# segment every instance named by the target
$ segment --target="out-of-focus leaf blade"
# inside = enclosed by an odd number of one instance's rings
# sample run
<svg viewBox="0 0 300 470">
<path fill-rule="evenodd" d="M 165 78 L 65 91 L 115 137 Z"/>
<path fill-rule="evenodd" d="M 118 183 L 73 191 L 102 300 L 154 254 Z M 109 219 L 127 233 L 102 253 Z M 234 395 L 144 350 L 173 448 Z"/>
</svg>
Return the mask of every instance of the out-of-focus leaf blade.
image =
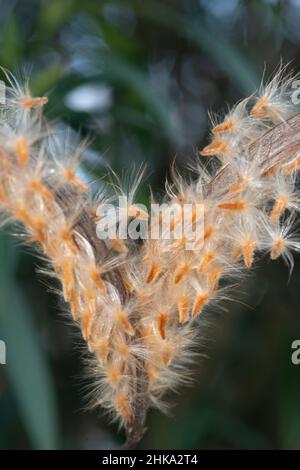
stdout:
<svg viewBox="0 0 300 470">
<path fill-rule="evenodd" d="M 37 26 L 41 31 L 50 33 L 58 29 L 69 17 L 72 11 L 74 4 L 74 0 L 64 0 L 63 2 L 60 0 L 50 0 L 42 3 L 39 20 Z"/>
<path fill-rule="evenodd" d="M 165 97 L 155 91 L 148 79 L 142 72 L 129 62 L 126 62 L 116 55 L 108 55 L 102 52 L 101 53 L 100 60 L 104 71 L 104 75 L 110 79 L 126 86 L 133 91 L 140 98 L 152 115 L 167 137 L 174 141 L 180 141 L 180 127 L 177 114 L 171 102 Z"/>
<path fill-rule="evenodd" d="M 189 25 L 183 26 L 182 31 L 188 37 L 192 40 L 208 54 L 213 58 L 219 67 L 231 77 L 232 81 L 238 83 L 243 91 L 247 93 L 251 93 L 258 83 L 258 77 L 248 59 L 242 54 L 240 50 L 228 41 L 224 36 L 221 31 L 211 27 L 207 30 L 204 25 L 200 25 L 196 20 Z"/>
<path fill-rule="evenodd" d="M 1 61 L 1 65 L 10 68 L 14 68 L 19 65 L 19 61 L 22 49 L 22 41 L 20 35 L 20 31 L 15 16 L 11 15 L 6 21 L 3 28 L 1 32 L 0 41 L 1 46 L 0 53 Z"/>
<path fill-rule="evenodd" d="M 227 75 L 231 78 L 233 82 L 238 84 L 245 93 L 252 92 L 254 87 L 258 85 L 258 76 L 248 58 L 240 51 L 238 47 L 231 43 L 221 29 L 219 24 L 214 27 L 210 22 L 209 29 L 201 17 L 189 18 L 184 15 L 177 12 L 171 8 L 154 1 L 147 2 L 134 2 L 134 9 L 135 13 L 147 19 L 155 22 L 175 31 L 175 32 L 192 41 L 206 52 Z M 130 6 L 131 2 L 125 2 Z"/>
<path fill-rule="evenodd" d="M 53 87 L 63 75 L 63 64 L 53 64 L 37 73 L 31 80 L 30 85 L 32 92 L 36 95 L 40 95 L 45 93 L 49 91 L 51 87 Z"/>
<path fill-rule="evenodd" d="M 29 311 L 26 305 L 26 300 L 20 288 L 15 282 L 13 277 L 14 249 L 9 238 L 1 236 L 0 241 L 0 258 L 1 262 L 0 269 L 0 323 L 1 339 L 5 341 L 7 352 L 7 363 L 5 369 L 9 378 L 23 424 L 27 432 L 32 445 L 35 449 L 54 449 L 59 447 L 58 416 L 53 383 L 47 362 L 45 358 Z"/>
</svg>

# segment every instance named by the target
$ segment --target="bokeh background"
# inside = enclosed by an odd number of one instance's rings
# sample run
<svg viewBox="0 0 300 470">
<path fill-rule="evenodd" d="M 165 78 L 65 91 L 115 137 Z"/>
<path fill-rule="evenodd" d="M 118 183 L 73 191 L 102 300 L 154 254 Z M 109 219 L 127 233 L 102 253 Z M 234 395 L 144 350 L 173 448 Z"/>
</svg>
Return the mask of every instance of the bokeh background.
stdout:
<svg viewBox="0 0 300 470">
<path fill-rule="evenodd" d="M 84 170 L 93 181 L 102 177 L 109 165 L 118 174 L 129 173 L 146 161 L 149 176 L 139 195 L 142 203 L 148 196 L 148 183 L 159 195 L 174 158 L 182 171 L 201 145 L 207 141 L 208 129 L 207 110 L 218 112 L 253 91 L 259 85 L 263 72 L 269 76 L 281 60 L 300 70 L 300 1 L 254 0 L 115 0 L 111 1 L 89 0 L 0 0 L 0 64 L 15 72 L 20 79 L 30 76 L 32 92 L 37 95 L 48 94 L 49 102 L 45 110 L 48 117 L 65 123 L 83 136 L 93 136 L 92 150 L 88 153 Z M 170 417 L 151 412 L 148 419 L 149 429 L 139 448 L 174 449 L 275 449 L 300 448 L 300 368 L 291 363 L 291 342 L 300 338 L 300 262 L 297 258 L 291 281 L 282 263 L 269 263 L 265 260 L 257 265 L 254 274 L 243 287 L 241 302 L 229 304 L 227 312 L 212 312 L 207 315 L 210 325 L 205 335 L 206 340 L 199 350 L 208 356 L 199 359 L 195 366 L 195 385 L 170 398 L 175 404 Z M 124 436 L 99 413 L 85 410 L 80 342 L 60 310 L 58 299 L 47 290 L 44 279 L 36 274 L 37 262 L 28 249 L 22 247 L 11 237 L 2 233 L 0 239 L 0 338 L 7 343 L 7 365 L 0 366 L 0 449 L 95 449 L 118 448 Z"/>
</svg>

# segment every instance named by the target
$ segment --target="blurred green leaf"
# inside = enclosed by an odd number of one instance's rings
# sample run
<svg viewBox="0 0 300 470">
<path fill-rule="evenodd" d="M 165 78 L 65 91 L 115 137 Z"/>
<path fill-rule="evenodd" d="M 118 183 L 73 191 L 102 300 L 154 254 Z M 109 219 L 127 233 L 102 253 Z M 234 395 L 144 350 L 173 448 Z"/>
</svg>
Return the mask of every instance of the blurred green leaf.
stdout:
<svg viewBox="0 0 300 470">
<path fill-rule="evenodd" d="M 57 0 L 52 0 L 43 2 L 37 27 L 44 33 L 50 33 L 54 31 L 60 27 L 69 17 L 72 11 L 74 4 L 74 0 L 63 0 L 65 1 Z"/>
<path fill-rule="evenodd" d="M 247 93 L 251 93 L 258 83 L 258 77 L 248 57 L 242 53 L 239 49 L 229 42 L 220 29 L 215 24 L 215 27 L 206 28 L 205 25 L 201 24 L 195 19 L 191 24 L 182 25 L 182 29 L 187 37 L 194 41 L 198 45 L 209 55 L 213 58 L 217 65 L 232 79 L 233 83 L 238 83 L 243 91 Z"/>
<path fill-rule="evenodd" d="M 35 95 L 41 95 L 49 91 L 51 87 L 53 87 L 63 75 L 64 69 L 62 64 L 54 64 L 39 71 L 31 80 L 30 83 L 30 87 L 32 91 Z"/>
<path fill-rule="evenodd" d="M 130 63 L 125 61 L 120 57 L 101 51 L 98 59 L 100 69 L 103 67 L 105 77 L 128 88 L 141 100 L 166 136 L 176 142 L 181 140 L 179 118 L 175 109 L 167 98 L 154 90 L 147 76 L 141 70 Z M 94 59 L 96 63 L 97 58 Z"/>
<path fill-rule="evenodd" d="M 19 65 L 20 58 L 22 50 L 22 40 L 20 34 L 20 29 L 16 17 L 12 14 L 5 22 L 2 30 L 1 37 L 1 50 L 0 48 L 1 65 L 13 69 Z"/>
<path fill-rule="evenodd" d="M 141 51 L 141 44 L 137 43 L 134 37 L 131 37 L 124 33 L 124 31 L 112 24 L 107 21 L 101 16 L 97 20 L 97 22 L 101 30 L 101 32 L 106 43 L 109 47 L 111 51 L 113 51 L 124 58 L 129 58 L 134 59 Z"/>
<path fill-rule="evenodd" d="M 0 257 L 1 261 L 0 272 L 0 322 L 1 336 L 7 347 L 7 363 L 5 367 L 18 407 L 20 415 L 33 447 L 37 449 L 54 449 L 59 447 L 58 417 L 54 386 L 48 364 L 41 348 L 39 339 L 28 308 L 25 297 L 13 278 L 16 247 L 13 247 L 10 239 L 2 235 L 0 239 Z"/>
<path fill-rule="evenodd" d="M 155 1 L 141 2 L 136 1 L 132 2 L 128 1 L 127 5 L 134 5 L 134 12 L 147 19 L 173 30 L 178 34 L 192 41 L 207 53 L 224 72 L 231 78 L 234 83 L 238 83 L 242 90 L 247 93 L 252 92 L 254 87 L 258 84 L 258 77 L 256 72 L 248 57 L 235 45 L 231 43 L 222 30 L 219 24 L 210 23 L 208 28 L 203 18 L 199 15 L 189 19 L 187 15 L 179 13 L 174 9 Z"/>
</svg>

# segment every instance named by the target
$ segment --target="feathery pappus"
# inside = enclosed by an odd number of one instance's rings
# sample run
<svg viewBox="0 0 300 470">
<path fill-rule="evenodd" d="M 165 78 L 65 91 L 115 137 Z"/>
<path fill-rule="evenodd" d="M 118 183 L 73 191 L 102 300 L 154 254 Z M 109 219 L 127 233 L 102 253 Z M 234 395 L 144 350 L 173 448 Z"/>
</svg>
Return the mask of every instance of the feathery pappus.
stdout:
<svg viewBox="0 0 300 470">
<path fill-rule="evenodd" d="M 260 86 L 259 91 L 237 104 L 221 119 L 212 118 L 211 140 L 199 153 L 195 178 L 188 182 L 174 169 L 172 181 L 166 183 L 165 196 L 158 217 L 150 220 L 146 212 L 136 203 L 136 189 L 143 179 L 143 172 L 138 174 L 128 191 L 120 185 L 113 196 L 104 191 L 95 198 L 78 171 L 83 146 L 66 146 L 51 132 L 51 126 L 42 115 L 42 108 L 48 101 L 47 97 L 32 97 L 28 83 L 20 84 L 11 73 L 5 72 L 8 85 L 6 102 L 0 106 L 0 200 L 1 224 L 16 223 L 20 225 L 22 238 L 45 257 L 48 274 L 57 278 L 61 285 L 61 294 L 70 307 L 70 314 L 80 330 L 88 348 L 92 374 L 96 384 L 91 396 L 92 405 L 101 406 L 125 427 L 128 439 L 127 448 L 133 447 L 141 438 L 145 429 L 147 409 L 152 406 L 165 410 L 166 405 L 163 400 L 164 393 L 190 380 L 189 368 L 196 351 L 199 320 L 207 310 L 227 296 L 228 286 L 236 284 L 262 254 L 268 253 L 272 260 L 282 257 L 291 272 L 293 265 L 293 252 L 300 252 L 300 238 L 297 231 L 300 194 L 296 184 L 300 167 L 300 107 L 292 101 L 292 84 L 296 77 L 279 70 L 268 84 Z M 125 218 L 148 221 L 148 233 L 160 226 L 163 218 L 172 212 L 169 225 L 170 236 L 154 238 L 149 236 L 139 245 L 133 239 L 119 238 L 103 240 L 97 236 L 96 226 L 107 204 L 115 204 L 118 195 L 126 196 L 129 203 Z M 190 230 L 201 220 L 202 228 L 200 235 L 187 250 L 185 233 L 175 239 L 172 235 L 183 224 L 185 206 L 191 207 Z M 210 156 L 216 160 L 210 172 L 203 162 Z M 193 208 L 200 204 L 203 210 L 199 215 Z"/>
</svg>

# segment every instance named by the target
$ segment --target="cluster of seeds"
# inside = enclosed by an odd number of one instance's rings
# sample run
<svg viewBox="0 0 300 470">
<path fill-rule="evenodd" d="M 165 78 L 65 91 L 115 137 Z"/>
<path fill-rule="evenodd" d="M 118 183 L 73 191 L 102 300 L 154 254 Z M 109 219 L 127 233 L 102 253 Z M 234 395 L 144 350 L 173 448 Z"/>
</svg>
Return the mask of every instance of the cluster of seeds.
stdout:
<svg viewBox="0 0 300 470">
<path fill-rule="evenodd" d="M 162 397 L 166 390 L 174 388 L 189 377 L 188 370 L 197 333 L 197 320 L 204 310 L 227 296 L 228 285 L 237 281 L 261 253 L 268 252 L 273 260 L 283 256 L 291 271 L 293 264 L 292 251 L 300 251 L 300 241 L 295 231 L 296 217 L 300 207 L 300 199 L 297 187 L 297 172 L 300 167 L 300 119 L 298 107 L 291 100 L 292 77 L 284 78 L 280 71 L 267 86 L 261 88 L 257 96 L 252 96 L 239 103 L 220 121 L 213 120 L 210 143 L 199 152 L 196 177 L 188 182 L 176 172 L 171 183 L 166 184 L 166 196 L 159 217 L 152 220 L 134 201 L 136 185 L 128 191 L 128 217 L 148 222 L 149 235 L 172 212 L 169 228 L 171 237 L 148 238 L 141 244 L 121 239 L 99 240 L 96 235 L 96 224 L 101 218 L 101 207 L 112 200 L 110 196 L 91 198 L 87 184 L 78 177 L 80 148 L 68 148 L 55 136 L 42 116 L 42 107 L 48 102 L 46 97 L 32 98 L 28 85 L 22 86 L 10 74 L 6 74 L 9 83 L 5 104 L 1 106 L 0 127 L 0 207 L 3 223 L 17 222 L 26 230 L 20 235 L 44 253 L 50 274 L 60 280 L 64 300 L 69 303 L 72 316 L 79 326 L 91 354 L 94 373 L 97 378 L 97 388 L 93 394 L 93 401 L 112 412 L 130 432 L 143 425 L 148 406 L 162 406 Z M 183 223 L 185 206 L 191 207 L 190 229 L 202 223 L 202 230 L 188 247 L 185 233 L 178 237 L 172 236 Z M 214 157 L 215 161 L 208 170 L 207 157 Z M 200 205 L 203 209 L 199 215 L 196 208 Z"/>
</svg>

